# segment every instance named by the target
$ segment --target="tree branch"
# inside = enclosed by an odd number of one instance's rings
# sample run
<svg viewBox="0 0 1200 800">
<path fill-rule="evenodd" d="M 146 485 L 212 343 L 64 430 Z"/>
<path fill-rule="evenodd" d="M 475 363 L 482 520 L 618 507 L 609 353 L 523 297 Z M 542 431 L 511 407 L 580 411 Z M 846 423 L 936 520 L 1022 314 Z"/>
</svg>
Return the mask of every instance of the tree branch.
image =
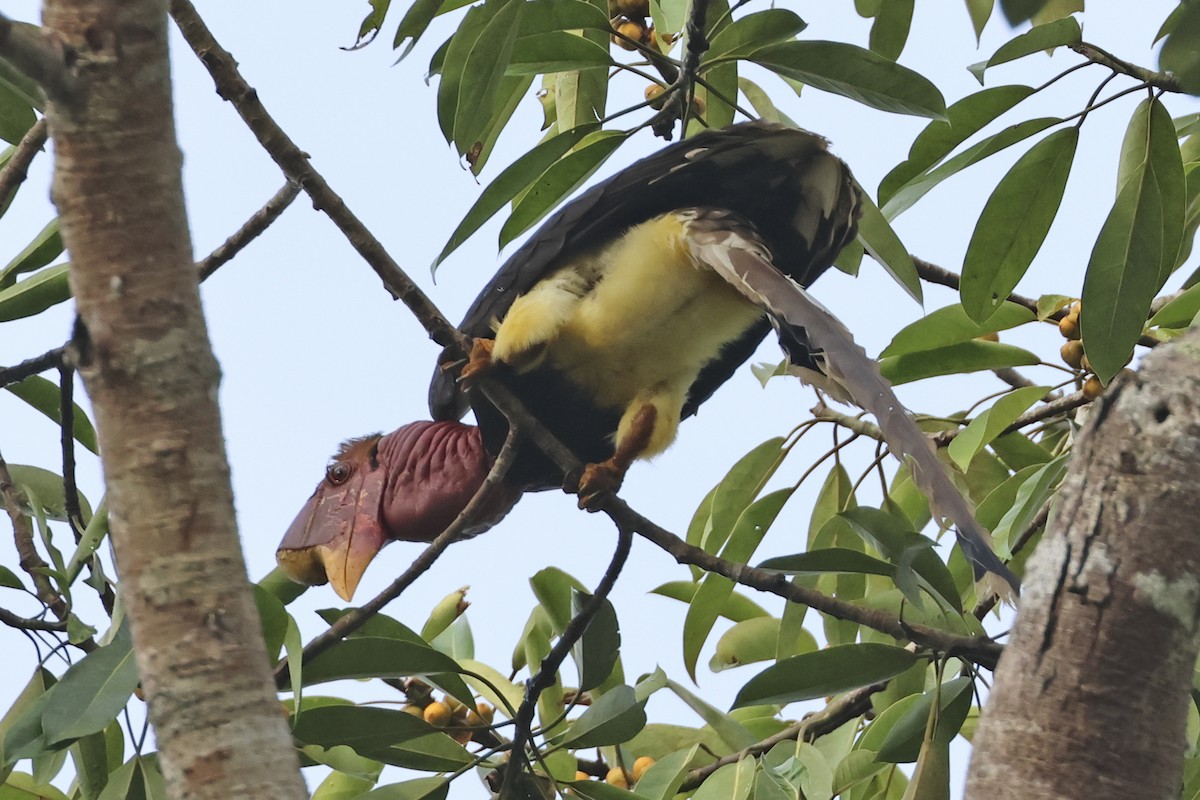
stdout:
<svg viewBox="0 0 1200 800">
<path fill-rule="evenodd" d="M 264 232 L 282 213 L 299 194 L 300 188 L 298 184 L 289 181 L 260 209 L 254 214 L 233 234 L 207 257 L 196 264 L 201 282 L 207 279 L 220 267 L 232 259 L 251 242 Z"/>
<path fill-rule="evenodd" d="M 4 208 L 15 194 L 20 184 L 26 179 L 28 168 L 39 151 L 43 149 L 48 137 L 45 117 L 39 119 L 25 134 L 17 145 L 9 161 L 0 172 L 0 209 Z"/>
<path fill-rule="evenodd" d="M 53 369 L 61 367 L 64 362 L 65 344 L 9 368 L 0 368 L 0 388 L 17 383 L 33 375 Z"/>
<path fill-rule="evenodd" d="M 52 32 L 29 24 L 17 22 L 0 13 L 0 56 L 29 78 L 39 84 L 48 97 L 60 103 L 70 103 L 76 99 L 80 86 L 74 67 L 77 60 L 77 54 Z"/>
<path fill-rule="evenodd" d="M 1161 90 L 1174 93 L 1185 93 L 1177 78 L 1173 74 L 1154 71 L 1121 59 L 1097 46 L 1086 42 L 1079 42 L 1068 46 L 1075 52 L 1085 57 L 1091 62 L 1107 67 L 1114 72 L 1127 75 Z"/>
<path fill-rule="evenodd" d="M 298 185 L 312 198 L 315 208 L 324 212 L 346 237 L 351 245 L 377 274 L 391 294 L 405 304 L 427 330 L 434 341 L 443 346 L 457 346 L 465 352 L 465 339 L 445 318 L 425 294 L 411 281 L 381 244 L 312 166 L 307 155 L 293 142 L 268 113 L 254 90 L 241 75 L 232 56 L 219 45 L 189 0 L 171 0 L 170 11 L 184 37 L 213 78 L 218 94 L 232 104 L 264 149 L 282 170 L 289 181 Z"/>
</svg>

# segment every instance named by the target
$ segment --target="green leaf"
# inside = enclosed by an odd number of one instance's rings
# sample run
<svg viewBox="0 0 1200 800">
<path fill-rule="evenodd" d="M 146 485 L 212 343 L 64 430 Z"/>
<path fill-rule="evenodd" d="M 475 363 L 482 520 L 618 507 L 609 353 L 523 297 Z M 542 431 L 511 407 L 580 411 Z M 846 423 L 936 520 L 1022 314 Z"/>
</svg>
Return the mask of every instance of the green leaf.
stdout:
<svg viewBox="0 0 1200 800">
<path fill-rule="evenodd" d="M 355 800 L 445 800 L 448 796 L 450 779 L 445 776 L 429 776 L 400 782 L 383 786 L 353 799 Z"/>
<path fill-rule="evenodd" d="M 744 59 L 766 46 L 789 40 L 807 27 L 806 22 L 791 10 L 775 8 L 748 14 L 735 20 L 712 37 L 709 50 L 705 55 L 701 69 L 724 60 Z"/>
<path fill-rule="evenodd" d="M 260 617 L 262 632 L 266 646 L 268 656 L 272 664 L 277 661 L 287 632 L 289 616 L 282 602 L 259 585 L 255 584 L 252 587 L 256 606 Z"/>
<path fill-rule="evenodd" d="M 553 31 L 562 31 L 582 29 L 590 29 L 604 31 L 606 35 L 610 32 L 610 19 L 598 6 L 583 0 L 527 0 L 527 7 L 522 15 L 518 36 L 523 37 Z"/>
<path fill-rule="evenodd" d="M 784 704 L 829 696 L 892 678 L 919 661 L 919 657 L 903 648 L 875 643 L 836 646 L 786 659 L 762 671 L 743 686 L 733 704 L 734 709 L 757 704 Z"/>
<path fill-rule="evenodd" d="M 1153 297 L 1173 267 L 1183 230 L 1183 179 L 1181 162 L 1170 116 L 1156 99 L 1140 103 L 1129 125 L 1122 149 L 1118 197 L 1102 228 L 1092 252 L 1084 282 L 1081 330 L 1087 356 L 1098 377 L 1106 383 L 1127 363 L 1144 326 Z"/>
<path fill-rule="evenodd" d="M 896 61 L 902 52 L 908 39 L 914 7 L 914 0 L 883 0 L 870 30 L 869 45 L 872 51 L 891 61 Z"/>
<path fill-rule="evenodd" d="M 40 270 L 30 277 L 0 290 L 0 322 L 5 322 L 38 314 L 46 309 L 70 299 L 71 293 L 68 282 L 69 264 L 64 263 Z"/>
<path fill-rule="evenodd" d="M 1149 320 L 1148 327 L 1181 328 L 1189 326 L 1200 312 L 1200 285 L 1195 285 L 1186 290 L 1165 305 Z"/>
<path fill-rule="evenodd" d="M 55 787 L 42 782 L 25 773 L 13 772 L 2 786 L 0 784 L 0 800 L 69 800 L 68 796 L 63 793 Z"/>
<path fill-rule="evenodd" d="M 443 4 L 444 0 L 415 0 L 402 18 L 395 35 L 393 42 L 393 49 L 400 49 L 403 44 L 403 49 L 397 60 L 401 60 L 409 54 L 427 29 Z M 372 0 L 384 3 L 383 13 L 386 13 L 386 8 L 391 0 Z M 364 20 L 363 26 L 365 27 L 375 14 Z M 378 14 L 379 22 L 382 23 L 382 14 Z M 360 38 L 362 34 L 360 28 Z"/>
<path fill-rule="evenodd" d="M 1010 345 L 987 341 L 969 341 L 915 353 L 886 358 L 880 361 L 880 373 L 893 384 L 897 385 L 936 376 L 1032 365 L 1039 363 L 1039 358 L 1032 352 Z"/>
<path fill-rule="evenodd" d="M 994 5 L 994 0 L 966 0 L 966 3 L 978 44 L 980 40 L 982 32 L 991 16 Z"/>
<path fill-rule="evenodd" d="M 1039 118 L 1018 123 L 982 140 L 935 168 L 906 181 L 903 185 L 896 188 L 894 192 L 882 205 L 882 210 L 887 219 L 892 220 L 916 203 L 923 196 L 943 181 L 970 166 L 1025 139 L 1061 122 L 1059 118 Z"/>
<path fill-rule="evenodd" d="M 1069 127 L 1055 132 L 1036 144 L 1013 165 L 991 194 L 977 223 L 965 256 L 960 289 L 964 309 L 973 320 L 982 322 L 989 318 L 1016 287 L 1040 249 L 1057 214 L 1071 169 L 1079 136 L 1079 128 Z"/>
<path fill-rule="evenodd" d="M 28 131 L 38 121 L 34 109 L 22 95 L 14 90 L 4 82 L 0 80 L 0 139 L 16 145 Z"/>
<path fill-rule="evenodd" d="M 586 592 L 585 585 L 569 574 L 555 567 L 547 567 L 534 574 L 529 580 L 531 588 L 550 619 L 555 634 L 561 634 L 565 629 L 574 615 L 573 606 L 573 596 L 575 592 Z"/>
<path fill-rule="evenodd" d="M 0 565 L 0 588 L 8 588 L 20 590 L 24 590 L 24 585 L 14 572 L 6 567 Z"/>
<path fill-rule="evenodd" d="M 59 521 L 66 521 L 67 517 L 64 479 L 56 473 L 36 466 L 9 464 L 9 471 L 17 485 L 22 488 L 30 499 L 36 498 L 41 514 L 47 518 Z M 79 500 L 84 523 L 91 519 L 92 511 L 86 497 L 79 495 Z M 25 511 L 29 513 L 30 509 L 26 507 Z"/>
<path fill-rule="evenodd" d="M 721 711 L 697 696 L 675 681 L 668 681 L 668 687 L 675 694 L 706 723 L 729 750 L 736 751 L 752 745 L 758 738 L 734 717 Z"/>
<path fill-rule="evenodd" d="M 676 751 L 659 759 L 643 775 L 637 784 L 637 794 L 649 800 L 671 800 L 677 793 L 687 774 L 689 766 L 699 750 L 699 745 L 693 745 L 689 748 Z"/>
<path fill-rule="evenodd" d="M 294 721 L 293 736 L 301 743 L 320 746 L 327 749 L 340 745 L 348 746 L 363 757 L 374 758 L 376 753 L 403 742 L 436 733 L 437 729 L 418 717 L 403 711 L 365 706 L 347 705 L 325 705 L 305 708 Z"/>
<path fill-rule="evenodd" d="M 985 71 L 989 68 L 1012 61 L 1040 51 L 1050 50 L 1059 46 L 1078 43 L 1081 39 L 1081 30 L 1077 21 L 1071 16 L 1037 26 L 1002 45 L 987 61 L 973 65 L 968 68 L 982 85 Z"/>
<path fill-rule="evenodd" d="M 692 796 L 692 800 L 748 800 L 754 788 L 756 761 L 752 756 L 741 758 L 737 763 L 724 765 L 710 775 Z"/>
<path fill-rule="evenodd" d="M 1009 302 L 1005 302 L 982 324 L 970 320 L 961 305 L 955 304 L 934 311 L 899 331 L 889 344 L 880 354 L 881 359 L 921 352 L 960 343 L 970 342 L 986 334 L 1009 329 L 1034 321 L 1035 315 L 1024 306 Z"/>
<path fill-rule="evenodd" d="M 646 715 L 642 704 L 637 701 L 633 687 L 622 685 L 609 690 L 589 707 L 570 727 L 565 735 L 563 743 L 575 749 L 618 744 L 628 741 L 646 724 Z"/>
<path fill-rule="evenodd" d="M 734 625 L 718 639 L 714 654 L 709 663 L 710 671 L 717 672 L 747 664 L 775 659 L 781 621 L 772 617 L 759 617 Z M 818 649 L 815 639 L 809 633 L 807 640 L 799 645 L 799 652 L 807 652 Z"/>
<path fill-rule="evenodd" d="M 506 72 L 510 75 L 527 75 L 557 72 L 594 67 L 607 67 L 613 62 L 607 50 L 587 39 L 567 31 L 550 31 L 521 37 L 515 40 Z"/>
<path fill-rule="evenodd" d="M 733 590 L 734 582 L 715 572 L 705 576 L 689 607 L 684 623 L 683 636 L 684 661 L 690 677 L 695 681 L 695 669 L 701 650 L 709 635 L 722 607 Z M 793 489 L 789 488 L 768 494 L 748 507 L 740 516 L 721 554 L 722 558 L 738 563 L 747 562 L 784 505 L 791 496 Z"/>
<path fill-rule="evenodd" d="M 960 144 L 1033 93 L 1032 87 L 1021 85 L 1004 85 L 983 89 L 948 106 L 946 120 L 936 120 L 929 123 L 913 142 L 906 160 L 894 167 L 880 182 L 878 193 L 880 204 L 886 204 L 899 188 L 939 162 Z"/>
<path fill-rule="evenodd" d="M 786 441 L 783 437 L 774 437 L 761 443 L 740 459 L 734 465 L 714 489 L 711 507 L 711 529 L 698 544 L 711 554 L 716 554 L 724 547 L 740 517 L 751 505 L 778 468 L 787 454 L 785 447 Z"/>
<path fill-rule="evenodd" d="M 417 643 L 390 638 L 360 636 L 341 641 L 304 664 L 304 682 L 307 686 L 335 680 L 373 678 L 394 678 L 416 676 L 431 676 L 445 690 L 465 703 L 471 701 L 472 696 L 458 675 L 463 670 L 454 659 L 423 643 Z"/>
<path fill-rule="evenodd" d="M 809 574 L 854 573 L 892 576 L 896 573 L 894 566 L 859 551 L 845 548 L 824 548 L 794 555 L 782 556 L 769 559 L 758 565 L 759 569 L 771 570 L 788 574 Z"/>
<path fill-rule="evenodd" d="M 64 252 L 59 227 L 59 219 L 56 217 L 49 222 L 29 244 L 0 271 L 0 289 L 6 288 L 14 284 L 18 275 L 35 271 L 47 265 Z"/>
<path fill-rule="evenodd" d="M 599 686 L 611 675 L 619 657 L 621 639 L 616 611 L 607 599 L 603 599 L 597 612 L 573 649 L 573 656 L 580 669 L 579 691 L 588 691 Z M 576 617 L 593 597 L 589 594 L 577 591 L 572 593 L 572 606 Z"/>
<path fill-rule="evenodd" d="M 864 248 L 909 295 L 919 303 L 924 302 L 920 279 L 910 254 L 892 228 L 886 217 L 867 195 L 864 191 L 861 196 L 862 215 L 859 221 L 858 232 L 858 240 Z"/>
<path fill-rule="evenodd" d="M 537 177 L 543 173 L 586 135 L 596 130 L 595 124 L 583 126 L 554 136 L 540 143 L 515 161 L 498 175 L 483 191 L 459 224 L 433 263 L 433 270 L 479 228 L 485 222 L 493 216 Z"/>
<path fill-rule="evenodd" d="M 1159 61 L 1161 70 L 1173 72 L 1179 80 L 1184 90 L 1194 95 L 1200 93 L 1200 4 L 1193 2 L 1181 2 L 1168 20 L 1173 24 L 1160 52 Z"/>
<path fill-rule="evenodd" d="M 993 536 L 996 552 L 1003 558 L 1011 555 L 1011 547 L 1015 536 L 1019 535 L 1029 524 L 1040 509 L 1059 487 L 1066 470 L 1069 453 L 1064 453 L 1041 467 L 1022 484 L 1012 505 L 993 531 Z"/>
<path fill-rule="evenodd" d="M 441 67 L 441 78 L 438 89 L 438 115 L 440 126 L 447 141 L 455 144 L 460 155 L 468 153 L 488 121 L 484 117 L 490 113 L 495 92 L 505 71 L 517 33 L 523 3 L 513 0 L 489 0 L 483 4 L 469 9 L 455 34 L 449 41 Z"/>
<path fill-rule="evenodd" d="M 40 376 L 32 376 L 4 388 L 52 420 L 61 425 L 61 412 L 60 389 L 58 385 Z M 91 452 L 98 455 L 98 447 L 95 431 L 85 412 L 78 404 L 73 404 L 73 433 L 75 440 Z"/>
<path fill-rule="evenodd" d="M 844 512 L 840 515 L 861 538 L 877 550 L 890 562 L 898 567 L 896 579 L 898 586 L 905 572 L 914 572 L 920 578 L 924 588 L 954 610 L 961 610 L 958 589 L 945 564 L 934 551 L 931 540 L 912 530 L 910 526 L 896 516 L 875 508 L 859 507 Z M 911 597 L 911 592 L 906 592 L 914 602 L 918 599 Z"/>
<path fill-rule="evenodd" d="M 876 757 L 880 761 L 895 763 L 912 763 L 917 761 L 926 732 L 927 723 L 936 701 L 938 706 L 935 733 L 936 739 L 948 742 L 957 734 L 969 710 L 973 694 L 973 680 L 967 677 L 958 677 L 927 691 L 898 718 L 881 743 Z"/>
<path fill-rule="evenodd" d="M 738 83 L 739 88 L 760 118 L 785 125 L 789 127 L 799 127 L 793 120 L 777 108 L 766 91 L 750 80 L 739 76 Z"/>
<path fill-rule="evenodd" d="M 924 77 L 863 48 L 838 42 L 807 40 L 782 43 L 758 50 L 752 55 L 752 60 L 784 77 L 800 81 L 815 88 L 845 96 L 871 107 L 884 111 L 943 119 L 946 113 L 945 101 L 938 89 Z"/>
<path fill-rule="evenodd" d="M 760 606 L 745 596 L 734 592 L 727 599 L 720 611 L 721 616 L 736 623 L 759 617 L 767 616 L 768 612 Z M 675 581 L 662 584 L 650 592 L 686 603 L 690 603 L 700 585 L 690 581 Z"/>
<path fill-rule="evenodd" d="M 598 130 L 585 135 L 573 151 L 552 164 L 517 202 L 511 214 L 504 224 L 500 233 L 500 247 L 504 246 L 542 219 L 549 211 L 584 182 L 630 135 L 626 131 Z"/>
<path fill-rule="evenodd" d="M 70 668 L 49 692 L 42 713 L 42 727 L 47 744 L 60 744 L 103 730 L 125 706 L 139 680 L 128 633 L 121 633 L 112 643 L 93 652 Z"/>
<path fill-rule="evenodd" d="M 1051 387 L 1041 387 L 1035 386 L 1016 389 L 997 400 L 992 406 L 972 420 L 950 444 L 947 449 L 950 457 L 964 473 L 975 456 L 1014 422 L 1023 413 L 1049 393 Z"/>
</svg>

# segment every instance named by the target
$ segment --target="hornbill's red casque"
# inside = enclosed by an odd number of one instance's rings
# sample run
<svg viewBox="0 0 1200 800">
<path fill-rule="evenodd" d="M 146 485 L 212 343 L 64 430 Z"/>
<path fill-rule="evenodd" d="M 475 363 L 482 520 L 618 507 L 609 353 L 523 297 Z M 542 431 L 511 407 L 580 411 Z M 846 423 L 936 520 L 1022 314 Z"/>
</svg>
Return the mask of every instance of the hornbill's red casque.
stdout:
<svg viewBox="0 0 1200 800">
<path fill-rule="evenodd" d="M 692 254 L 687 237 L 732 232 L 763 242 L 778 269 L 805 287 L 818 277 L 855 236 L 860 196 L 846 165 L 827 151 L 825 140 L 810 133 L 759 121 L 701 133 L 644 159 L 589 190 L 554 214 L 504 265 L 476 299 L 460 327 L 476 344 L 460 376 L 439 366 L 428 396 L 432 419 L 345 443 L 279 546 L 278 561 L 294 579 L 311 584 L 328 582 L 348 601 L 372 557 L 390 540 L 431 541 L 463 508 L 483 481 L 508 432 L 505 417 L 469 385 L 485 373 L 500 375 L 533 413 L 588 466 L 580 481 L 581 504 L 618 486 L 631 461 L 663 451 L 673 441 L 680 420 L 691 415 L 753 352 L 771 327 L 764 313 Z M 563 486 L 563 473 L 532 444 L 521 443 L 503 486 L 466 535 L 479 533 L 499 521 L 523 493 Z M 781 328 L 781 342 L 794 364 L 814 370 L 818 366 L 800 331 Z M 457 422 L 471 408 L 478 427 Z"/>
</svg>

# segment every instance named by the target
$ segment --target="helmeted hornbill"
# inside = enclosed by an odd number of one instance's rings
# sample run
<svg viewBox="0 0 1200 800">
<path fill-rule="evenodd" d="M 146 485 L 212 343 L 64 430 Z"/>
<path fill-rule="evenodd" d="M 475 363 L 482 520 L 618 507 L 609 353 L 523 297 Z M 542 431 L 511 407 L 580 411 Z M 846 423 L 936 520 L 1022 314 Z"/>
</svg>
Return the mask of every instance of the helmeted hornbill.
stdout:
<svg viewBox="0 0 1200 800">
<path fill-rule="evenodd" d="M 346 442 L 281 542 L 277 560 L 292 577 L 304 583 L 330 582 L 341 597 L 349 599 L 369 561 L 388 540 L 430 541 L 461 511 L 483 481 L 508 432 L 505 417 L 469 384 L 485 373 L 498 374 L 534 414 L 587 465 L 579 485 L 581 504 L 604 492 L 616 489 L 631 461 L 661 452 L 674 440 L 680 420 L 691 415 L 750 356 L 771 328 L 764 313 L 696 257 L 686 243 L 691 234 L 731 231 L 763 243 L 777 269 L 807 287 L 855 236 L 861 198 L 847 166 L 827 150 L 825 140 L 811 133 L 764 122 L 751 122 L 702 133 L 662 149 L 587 191 L 557 212 L 505 263 L 469 309 L 460 329 L 476 341 L 461 377 L 441 366 L 435 372 L 428 399 L 433 421 L 411 423 L 391 433 Z M 502 488 L 465 535 L 477 534 L 499 521 L 523 493 L 562 486 L 564 475 L 537 447 L 520 445 Z M 784 328 L 780 340 L 793 363 L 814 369 L 818 366 L 800 330 Z M 457 422 L 471 408 L 478 427 Z"/>
</svg>

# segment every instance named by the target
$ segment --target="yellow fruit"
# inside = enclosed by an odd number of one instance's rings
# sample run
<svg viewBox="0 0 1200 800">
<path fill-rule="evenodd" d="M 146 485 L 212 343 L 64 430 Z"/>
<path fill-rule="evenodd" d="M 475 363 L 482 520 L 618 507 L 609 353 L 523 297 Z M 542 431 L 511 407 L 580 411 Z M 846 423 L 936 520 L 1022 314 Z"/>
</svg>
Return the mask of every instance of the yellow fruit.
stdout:
<svg viewBox="0 0 1200 800">
<path fill-rule="evenodd" d="M 615 24 L 613 29 L 619 36 L 615 35 L 611 37 L 614 44 L 626 50 L 633 51 L 638 49 L 634 42 L 645 42 L 647 37 L 647 27 L 642 23 L 631 20 L 625 20 Z"/>
<path fill-rule="evenodd" d="M 665 95 L 666 87 L 656 84 L 649 84 L 644 91 L 644 99 L 649 102 L 651 107 L 657 110 L 661 109 L 665 102 Z"/>
<path fill-rule="evenodd" d="M 706 101 L 701 97 L 697 96 L 692 99 L 692 107 L 693 111 L 696 115 L 703 116 L 706 110 Z"/>
<path fill-rule="evenodd" d="M 1077 314 L 1072 312 L 1061 319 L 1059 323 L 1059 329 L 1061 334 L 1066 338 L 1070 340 L 1076 340 L 1080 339 L 1080 335 L 1079 318 Z"/>
<path fill-rule="evenodd" d="M 1084 355 L 1084 350 L 1081 341 L 1077 340 L 1073 340 L 1065 343 L 1060 350 L 1060 354 L 1063 361 L 1069 366 L 1075 369 L 1080 369 Z"/>
<path fill-rule="evenodd" d="M 424 718 L 424 710 L 420 706 L 414 705 L 404 705 L 401 710 L 406 713 L 419 718 Z"/>
<path fill-rule="evenodd" d="M 1104 387 L 1098 378 L 1093 375 L 1084 384 L 1082 390 L 1085 397 L 1089 400 L 1094 400 L 1100 396 L 1104 391 Z"/>
<path fill-rule="evenodd" d="M 1094 371 L 1090 361 L 1087 355 L 1082 355 L 1080 363 L 1080 368 L 1088 372 L 1092 372 Z"/>
<path fill-rule="evenodd" d="M 426 706 L 423 712 L 423 717 L 425 721 L 431 725 L 439 727 L 445 726 L 449 721 L 453 713 L 450 708 L 446 703 L 436 701 Z"/>
<path fill-rule="evenodd" d="M 575 780 L 578 781 L 589 780 L 591 776 L 587 773 L 582 771 L 577 770 L 575 774 Z"/>
<path fill-rule="evenodd" d="M 477 727 L 485 727 L 491 725 L 494 718 L 494 708 L 488 704 L 481 701 L 477 705 L 476 709 L 467 715 L 467 724 Z"/>
<path fill-rule="evenodd" d="M 625 773 L 620 767 L 613 767 L 607 774 L 605 780 L 608 784 L 625 789 L 629 788 L 629 782 Z"/>
<path fill-rule="evenodd" d="M 632 776 L 635 782 L 640 780 L 647 770 L 656 763 L 654 759 L 648 756 L 643 756 L 636 759 L 632 766 Z"/>
</svg>

